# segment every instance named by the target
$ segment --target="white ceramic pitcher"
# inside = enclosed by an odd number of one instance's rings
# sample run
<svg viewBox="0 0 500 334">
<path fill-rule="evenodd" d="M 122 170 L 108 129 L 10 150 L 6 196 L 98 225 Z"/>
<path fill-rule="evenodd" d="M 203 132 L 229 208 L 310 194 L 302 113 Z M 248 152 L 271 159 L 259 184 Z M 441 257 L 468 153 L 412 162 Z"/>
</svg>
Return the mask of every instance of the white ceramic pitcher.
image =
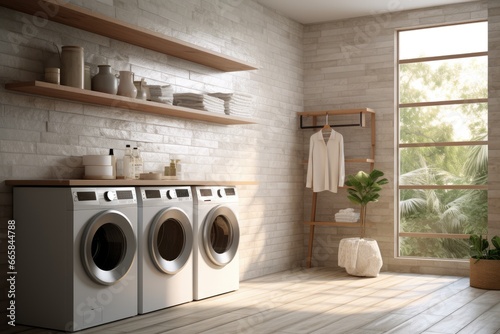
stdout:
<svg viewBox="0 0 500 334">
<path fill-rule="evenodd" d="M 137 94 L 137 89 L 134 84 L 133 82 L 134 77 L 134 73 L 130 71 L 120 71 L 119 77 L 120 81 L 118 88 L 117 94 L 123 96 L 134 98 L 136 98 Z"/>
</svg>

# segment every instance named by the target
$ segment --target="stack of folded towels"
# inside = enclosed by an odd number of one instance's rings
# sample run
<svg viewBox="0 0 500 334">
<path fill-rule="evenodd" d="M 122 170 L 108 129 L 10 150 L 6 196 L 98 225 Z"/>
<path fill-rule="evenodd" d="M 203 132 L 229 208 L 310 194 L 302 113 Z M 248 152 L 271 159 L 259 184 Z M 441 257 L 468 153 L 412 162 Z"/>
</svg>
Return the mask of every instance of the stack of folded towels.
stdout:
<svg viewBox="0 0 500 334">
<path fill-rule="evenodd" d="M 355 213 L 353 208 L 346 208 L 348 209 L 343 209 L 339 210 L 339 212 L 335 214 L 335 218 L 336 222 L 357 222 L 359 219 L 360 214 L 356 212 Z"/>
<path fill-rule="evenodd" d="M 252 109 L 252 96 L 248 94 L 238 93 L 210 93 L 209 95 L 224 100 L 224 110 L 225 114 L 246 117 L 250 117 Z"/>
<path fill-rule="evenodd" d="M 184 107 L 207 111 L 217 113 L 224 114 L 224 101 L 216 97 L 210 96 L 206 94 L 186 93 L 178 93 L 173 95 L 174 97 L 174 105 Z"/>
<path fill-rule="evenodd" d="M 148 85 L 149 92 L 151 101 L 153 101 L 167 104 L 172 105 L 173 103 L 173 89 L 171 85 Z"/>
</svg>

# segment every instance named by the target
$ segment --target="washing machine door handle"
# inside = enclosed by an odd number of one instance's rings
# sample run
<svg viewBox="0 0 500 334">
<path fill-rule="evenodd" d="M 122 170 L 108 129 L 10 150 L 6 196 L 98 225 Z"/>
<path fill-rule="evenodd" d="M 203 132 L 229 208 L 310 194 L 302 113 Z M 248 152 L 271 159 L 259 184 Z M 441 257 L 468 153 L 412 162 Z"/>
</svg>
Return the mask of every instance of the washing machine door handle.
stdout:
<svg viewBox="0 0 500 334">
<path fill-rule="evenodd" d="M 130 270 L 134 261 L 137 249 L 137 244 L 135 232 L 131 222 L 124 214 L 116 210 L 106 210 L 95 215 L 87 224 L 84 230 L 81 240 L 81 259 L 85 270 L 91 279 L 100 284 L 105 285 L 110 285 L 114 284 L 124 277 Z"/>
<path fill-rule="evenodd" d="M 235 213 L 230 207 L 223 205 L 219 205 L 212 209 L 207 215 L 203 223 L 202 234 L 202 242 L 206 254 L 213 263 L 218 266 L 223 267 L 231 262 L 234 258 L 237 252 L 239 246 L 240 232 L 238 219 Z"/>
</svg>

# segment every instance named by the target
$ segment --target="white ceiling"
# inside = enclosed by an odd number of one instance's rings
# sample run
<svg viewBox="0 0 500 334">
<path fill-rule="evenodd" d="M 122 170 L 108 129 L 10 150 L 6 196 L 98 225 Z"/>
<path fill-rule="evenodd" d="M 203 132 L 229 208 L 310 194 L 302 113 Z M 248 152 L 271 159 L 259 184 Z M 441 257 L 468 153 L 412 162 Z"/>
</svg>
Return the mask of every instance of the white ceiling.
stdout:
<svg viewBox="0 0 500 334">
<path fill-rule="evenodd" d="M 276 10 L 283 15 L 303 24 L 309 24 L 370 15 L 382 13 L 399 11 L 422 8 L 458 3 L 469 2 L 478 0 L 256 0 L 260 3 L 265 6 Z"/>
</svg>

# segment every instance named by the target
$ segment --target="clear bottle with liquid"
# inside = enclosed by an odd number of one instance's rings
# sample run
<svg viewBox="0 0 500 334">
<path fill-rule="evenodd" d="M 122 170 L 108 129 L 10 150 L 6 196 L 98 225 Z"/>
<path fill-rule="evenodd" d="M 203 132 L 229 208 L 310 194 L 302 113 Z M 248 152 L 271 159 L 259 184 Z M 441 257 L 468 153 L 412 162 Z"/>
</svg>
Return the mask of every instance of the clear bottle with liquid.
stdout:
<svg viewBox="0 0 500 334">
<path fill-rule="evenodd" d="M 171 177 L 175 177 L 176 175 L 176 170 L 175 159 L 171 159 L 171 161 L 169 167 L 169 174 Z"/>
<path fill-rule="evenodd" d="M 134 163 L 134 159 L 132 155 L 132 150 L 130 145 L 126 145 L 125 153 L 123 159 L 123 175 L 125 179 L 134 179 L 135 177 L 134 170 L 135 168 Z"/>
<path fill-rule="evenodd" d="M 176 173 L 177 179 L 182 180 L 182 171 L 181 162 L 180 164 L 181 160 L 180 159 L 176 159 L 175 161 L 176 169 Z"/>
<path fill-rule="evenodd" d="M 112 149 L 109 149 L 109 154 L 111 157 L 112 171 L 113 169 L 112 174 L 113 178 L 116 179 L 116 158 L 114 154 L 114 149 L 110 148 Z"/>
<path fill-rule="evenodd" d="M 136 147 L 134 147 L 132 157 L 133 155 L 134 163 L 134 177 L 135 179 L 139 179 L 140 178 L 140 174 L 144 172 L 143 165 L 143 160 L 141 156 L 141 154 L 138 148 Z"/>
</svg>

